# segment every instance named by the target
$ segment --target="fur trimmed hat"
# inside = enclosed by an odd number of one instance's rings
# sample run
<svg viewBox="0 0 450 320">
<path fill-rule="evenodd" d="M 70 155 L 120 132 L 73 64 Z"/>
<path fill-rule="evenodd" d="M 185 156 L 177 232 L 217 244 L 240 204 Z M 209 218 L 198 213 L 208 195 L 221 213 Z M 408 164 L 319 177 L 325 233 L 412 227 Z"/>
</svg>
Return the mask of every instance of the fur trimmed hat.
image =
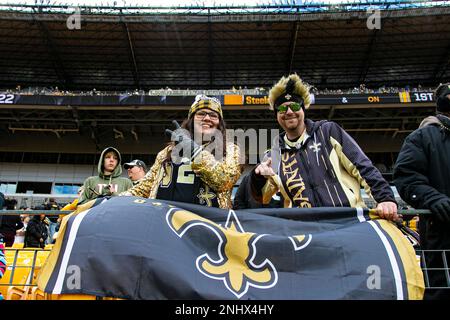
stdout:
<svg viewBox="0 0 450 320">
<path fill-rule="evenodd" d="M 206 108 L 212 110 L 216 112 L 220 115 L 221 118 L 223 118 L 222 110 L 220 101 L 216 98 L 212 97 L 208 97 L 205 95 L 197 95 L 194 102 L 191 106 L 189 111 L 188 118 L 190 118 L 194 113 L 200 109 Z"/>
<path fill-rule="evenodd" d="M 295 73 L 285 77 L 284 76 L 269 90 L 269 99 L 270 109 L 273 110 L 280 105 L 286 102 L 291 101 L 297 102 L 301 103 L 304 108 L 308 109 L 311 103 L 311 98 L 309 92 L 309 86 L 301 80 L 299 76 Z"/>
</svg>

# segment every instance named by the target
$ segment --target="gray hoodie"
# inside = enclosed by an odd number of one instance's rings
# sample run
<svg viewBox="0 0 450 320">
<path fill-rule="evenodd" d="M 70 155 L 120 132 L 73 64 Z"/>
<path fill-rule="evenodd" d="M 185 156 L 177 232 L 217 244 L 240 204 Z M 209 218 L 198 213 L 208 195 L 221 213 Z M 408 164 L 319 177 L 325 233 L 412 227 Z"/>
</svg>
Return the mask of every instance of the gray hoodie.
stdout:
<svg viewBox="0 0 450 320">
<path fill-rule="evenodd" d="M 121 160 L 121 156 L 118 150 L 112 147 L 107 147 L 102 151 L 98 165 L 98 176 L 92 176 L 87 178 L 84 182 L 84 190 L 79 199 L 79 205 L 91 200 L 95 199 L 100 196 L 116 195 L 131 188 L 133 183 L 127 178 L 121 177 L 122 171 Z M 111 175 L 104 172 L 104 156 L 110 151 L 114 151 L 118 156 L 118 163 Z"/>
<path fill-rule="evenodd" d="M 436 124 L 440 126 L 442 125 L 441 121 L 435 116 L 430 116 L 421 121 L 419 128 L 421 128 L 425 127 L 429 125 Z"/>
</svg>

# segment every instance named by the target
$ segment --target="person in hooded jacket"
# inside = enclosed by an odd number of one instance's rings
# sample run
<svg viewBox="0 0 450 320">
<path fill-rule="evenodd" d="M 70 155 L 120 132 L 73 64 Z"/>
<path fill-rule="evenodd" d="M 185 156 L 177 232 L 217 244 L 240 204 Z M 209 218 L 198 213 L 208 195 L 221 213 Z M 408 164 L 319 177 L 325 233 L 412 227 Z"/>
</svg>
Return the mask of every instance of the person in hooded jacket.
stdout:
<svg viewBox="0 0 450 320">
<path fill-rule="evenodd" d="M 390 220 L 398 220 L 397 204 L 392 190 L 387 182 L 349 134 L 336 123 L 324 120 L 315 122 L 305 117 L 305 113 L 311 103 L 308 85 L 304 84 L 297 74 L 292 74 L 287 77 L 282 77 L 276 85 L 270 90 L 269 97 L 270 105 L 279 124 L 284 130 L 275 141 L 265 160 L 252 171 L 249 183 L 253 196 L 256 200 L 265 204 L 269 202 L 276 192 L 281 192 L 283 207 L 287 208 L 292 207 L 366 207 L 360 191 L 363 186 L 366 193 L 377 201 L 377 212 L 380 217 Z"/>
<path fill-rule="evenodd" d="M 112 147 L 108 147 L 102 151 L 98 165 L 98 176 L 92 176 L 87 178 L 84 182 L 83 187 L 83 191 L 79 198 L 78 205 L 80 205 L 97 198 L 101 196 L 114 196 L 129 189 L 133 186 L 131 181 L 125 177 L 121 177 L 122 171 L 121 160 L 121 156 L 118 150 Z"/>
<path fill-rule="evenodd" d="M 420 245 L 423 250 L 422 262 L 428 269 L 424 271 L 426 280 L 430 281 L 425 292 L 424 299 L 450 299 L 450 283 L 446 276 L 450 259 L 450 251 L 450 83 L 439 85 L 435 92 L 436 106 L 436 115 L 425 118 L 421 123 L 418 129 L 413 132 L 406 138 L 400 151 L 394 169 L 394 182 L 402 199 L 412 206 L 417 209 L 427 209 L 431 210 L 431 215 L 424 214 L 420 216 L 419 223 Z M 429 289 L 429 287 L 438 288 L 440 289 Z"/>
</svg>

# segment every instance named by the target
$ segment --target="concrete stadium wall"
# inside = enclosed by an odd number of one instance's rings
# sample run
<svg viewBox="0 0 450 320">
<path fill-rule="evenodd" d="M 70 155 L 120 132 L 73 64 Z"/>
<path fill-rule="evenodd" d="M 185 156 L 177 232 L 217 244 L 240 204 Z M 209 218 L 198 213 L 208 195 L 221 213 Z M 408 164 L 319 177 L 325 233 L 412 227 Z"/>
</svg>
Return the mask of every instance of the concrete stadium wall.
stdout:
<svg viewBox="0 0 450 320">
<path fill-rule="evenodd" d="M 59 139 L 55 134 L 47 133 L 35 133 L 31 134 L 23 133 L 16 133 L 13 135 L 9 135 L 7 139 L 4 139 L 0 145 L 0 151 L 23 152 L 46 152 L 69 153 L 97 153 L 106 147 L 111 146 L 116 147 L 122 153 L 142 153 L 155 154 L 162 149 L 165 144 L 165 140 L 164 136 L 150 136 L 142 137 L 137 141 L 130 137 L 126 137 L 123 139 L 115 139 L 114 136 L 101 136 L 99 139 L 99 146 L 97 147 L 93 139 L 86 135 L 82 134 L 63 134 Z"/>
<path fill-rule="evenodd" d="M 0 182 L 7 182 L 29 181 L 38 182 L 44 182 L 65 183 L 82 184 L 86 177 L 96 174 L 97 169 L 96 166 L 90 165 L 74 165 L 60 164 L 56 165 L 52 164 L 34 164 L 24 163 L 20 164 L 12 163 L 0 163 Z M 123 176 L 126 176 L 126 172 L 124 172 Z"/>
<path fill-rule="evenodd" d="M 156 155 L 165 145 L 167 141 L 163 135 L 154 135 L 142 137 L 137 141 L 130 137 L 126 137 L 122 139 L 115 139 L 114 136 L 104 136 L 100 137 L 98 147 L 89 136 L 81 134 L 66 134 L 59 138 L 52 134 L 37 133 L 32 134 L 16 133 L 3 140 L 0 146 L 0 151 L 9 152 L 46 152 L 69 153 L 89 153 L 94 154 L 109 146 L 117 147 L 122 154 L 151 154 Z M 392 133 L 385 133 L 349 132 L 354 138 L 365 152 L 398 152 L 400 149 L 406 135 L 402 133 L 392 138 Z"/>
</svg>

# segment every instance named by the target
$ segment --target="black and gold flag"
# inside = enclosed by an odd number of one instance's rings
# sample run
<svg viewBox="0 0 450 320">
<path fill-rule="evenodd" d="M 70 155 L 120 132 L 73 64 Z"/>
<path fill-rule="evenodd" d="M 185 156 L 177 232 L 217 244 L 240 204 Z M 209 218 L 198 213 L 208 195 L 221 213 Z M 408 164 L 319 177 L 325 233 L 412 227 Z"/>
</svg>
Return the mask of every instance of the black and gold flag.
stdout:
<svg viewBox="0 0 450 320">
<path fill-rule="evenodd" d="M 339 208 L 225 210 L 183 203 L 178 203 L 132 197 L 115 197 L 91 202 L 86 210 L 79 210 L 64 219 L 57 242 L 38 278 L 38 286 L 47 293 L 60 294 L 82 294 L 130 299 L 331 299 L 422 299 L 424 286 L 422 273 L 412 246 L 393 223 L 380 219 L 372 219 L 367 209 Z"/>
</svg>

